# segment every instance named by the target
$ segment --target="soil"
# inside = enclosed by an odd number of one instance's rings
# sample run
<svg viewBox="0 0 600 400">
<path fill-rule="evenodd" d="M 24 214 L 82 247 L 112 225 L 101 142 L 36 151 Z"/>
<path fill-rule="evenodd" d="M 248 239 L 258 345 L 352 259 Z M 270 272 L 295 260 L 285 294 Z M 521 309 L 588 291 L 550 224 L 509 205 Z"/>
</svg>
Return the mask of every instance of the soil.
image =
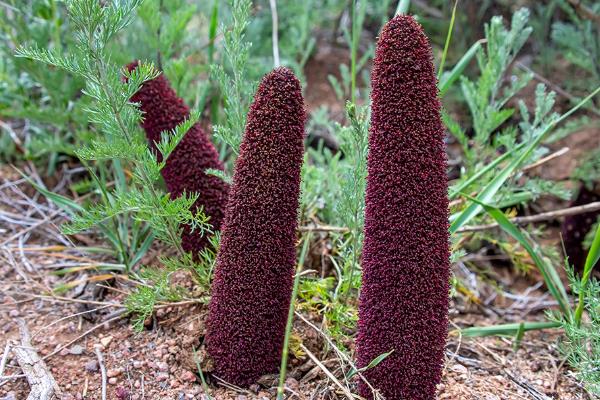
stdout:
<svg viewBox="0 0 600 400">
<path fill-rule="evenodd" d="M 0 349 L 4 349 L 7 362 L 3 374 L 14 378 L 0 380 L 0 399 L 25 399 L 30 389 L 10 349 L 19 338 L 18 319 L 25 321 L 32 335 L 32 348 L 43 358 L 61 390 L 60 399 L 101 399 L 102 375 L 95 349 L 102 354 L 107 376 L 107 399 L 209 399 L 275 399 L 277 376 L 266 376 L 250 389 L 233 388 L 210 373 L 210 363 L 203 354 L 202 341 L 207 308 L 205 303 L 190 301 L 180 304 L 160 305 L 142 333 L 135 332 L 121 307 L 126 293 L 132 290 L 132 285 L 124 276 L 115 274 L 106 282 L 85 282 L 92 274 L 85 271 L 61 276 L 51 273 L 61 268 L 111 262 L 106 256 L 92 255 L 66 241 L 56 230 L 65 215 L 36 194 L 11 168 L 3 167 L 0 171 L 0 281 Z M 456 327 L 490 325 L 504 322 L 544 320 L 543 310 L 551 304 L 534 279 L 499 266 L 493 272 L 503 288 L 490 286 L 460 265 L 455 265 L 455 275 L 469 283 L 470 296 L 457 295 L 451 308 L 451 323 L 443 378 L 439 388 L 439 399 L 591 399 L 567 367 L 559 351 L 560 332 L 551 330 L 527 333 L 516 352 L 511 338 L 460 338 L 456 333 Z M 344 399 L 343 391 L 305 354 L 297 353 L 290 360 L 286 387 L 289 399 Z M 349 390 L 356 394 L 356 381 L 343 379 L 349 368 L 327 345 L 320 330 L 321 316 L 305 311 L 303 315 L 313 326 L 296 317 L 293 334 Z M 53 294 L 51 289 L 72 281 L 82 283 L 62 294 Z M 179 275 L 173 278 L 192 289 L 189 277 Z M 154 261 L 162 249 L 151 249 L 146 262 Z M 100 247 L 102 243 L 86 237 L 87 246 Z M 37 176 L 31 164 L 27 173 Z M 11 216 L 21 216 L 21 220 L 11 220 Z M 201 378 L 207 381 L 206 390 Z M 344 343 L 351 349 L 353 343 Z"/>
<path fill-rule="evenodd" d="M 16 319 L 24 319 L 34 337 L 32 345 L 41 357 L 45 357 L 49 369 L 62 391 L 61 399 L 100 399 L 102 377 L 95 352 L 97 346 L 103 355 L 108 379 L 108 399 L 207 399 L 194 359 L 194 349 L 199 347 L 204 328 L 206 305 L 171 306 L 157 310 L 152 326 L 140 333 L 135 333 L 126 318 L 119 319 L 118 308 L 106 307 L 99 303 L 120 304 L 124 296 L 116 290 L 127 290 L 127 285 L 117 283 L 98 304 L 85 304 L 86 299 L 66 297 L 61 299 L 41 296 L 43 287 L 55 287 L 58 281 L 46 273 L 55 264 L 52 255 L 27 250 L 31 243 L 24 250 L 25 257 L 35 270 L 30 274 L 20 261 L 4 262 L 1 270 L 2 282 L 0 302 L 0 349 L 19 337 Z M 582 399 L 589 398 L 565 366 L 558 350 L 559 333 L 554 331 L 540 331 L 527 334 L 516 353 L 511 339 L 495 338 L 460 339 L 452 331 L 449 336 L 443 380 L 439 388 L 439 399 Z M 306 399 L 343 399 L 344 395 L 307 356 L 292 357 L 286 385 L 291 398 Z M 274 399 L 276 392 L 276 376 L 264 377 L 261 382 L 248 390 L 227 388 L 208 372 L 203 371 L 204 378 L 210 380 L 208 392 L 214 399 Z M 343 382 L 343 376 L 337 356 L 325 351 L 321 334 L 299 320 L 295 325 L 294 334 Z M 498 323 L 467 305 L 465 310 L 452 309 L 452 324 L 462 326 Z M 1 382 L 0 395 L 1 399 L 24 399 L 29 392 L 29 387 L 24 377 Z M 5 375 L 18 375 L 20 370 L 9 353 Z M 305 318 L 318 325 L 319 316 L 306 314 Z M 15 254 L 15 248 L 4 248 L 4 257 Z M 544 317 L 538 312 L 528 317 L 538 320 Z M 96 308 L 101 310 L 82 315 L 76 314 Z M 113 323 L 102 323 L 117 318 Z"/>
</svg>

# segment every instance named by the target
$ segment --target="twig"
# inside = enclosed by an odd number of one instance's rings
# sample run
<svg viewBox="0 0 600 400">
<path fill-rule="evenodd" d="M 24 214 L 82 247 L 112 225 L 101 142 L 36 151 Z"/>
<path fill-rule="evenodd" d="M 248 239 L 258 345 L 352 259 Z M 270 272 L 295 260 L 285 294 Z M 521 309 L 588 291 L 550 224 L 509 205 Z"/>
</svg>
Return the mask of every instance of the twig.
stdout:
<svg viewBox="0 0 600 400">
<path fill-rule="evenodd" d="M 307 348 L 302 344 L 300 344 L 301 349 L 305 352 L 314 363 L 339 387 L 343 392 L 346 397 L 351 400 L 355 399 L 355 397 L 348 389 L 348 388 L 341 384 L 341 383 L 321 361 Z"/>
<path fill-rule="evenodd" d="M 63 321 L 74 317 L 83 315 L 89 313 L 95 312 L 110 307 L 110 305 L 107 305 L 100 307 L 73 314 L 63 317 L 41 328 L 32 335 L 32 338 L 36 337 L 36 336 L 44 330 L 49 328 Z"/>
<path fill-rule="evenodd" d="M 28 294 L 32 297 L 51 301 L 62 302 L 72 302 L 77 303 L 94 305 L 111 307 L 118 308 L 124 308 L 123 304 L 116 303 L 100 302 L 102 301 L 85 300 L 52 295 L 50 296 L 46 295 L 42 295 Z"/>
<path fill-rule="evenodd" d="M 65 348 L 73 344 L 105 324 L 108 324 L 122 318 L 126 315 L 126 311 L 127 310 L 123 309 L 121 314 L 107 320 L 101 323 L 96 325 L 74 339 L 64 345 L 59 347 L 53 352 L 43 357 L 44 361 L 45 360 L 60 352 Z"/>
<path fill-rule="evenodd" d="M 31 390 L 26 400 L 50 400 L 55 393 L 60 397 L 61 392 L 57 384 L 45 363 L 39 356 L 33 347 L 32 349 L 30 335 L 27 326 L 24 320 L 18 318 L 17 323 L 18 323 L 21 337 L 21 346 L 13 346 L 13 352 L 18 363 L 26 377 L 31 389 Z"/>
<path fill-rule="evenodd" d="M 549 87 L 560 95 L 564 97 L 573 103 L 578 103 L 581 99 L 566 91 L 556 84 L 552 82 L 543 76 L 539 74 L 520 61 L 517 61 L 516 64 L 519 68 L 526 72 L 530 73 L 536 80 L 544 84 Z M 589 112 L 590 111 L 597 115 L 600 115 L 600 111 L 595 108 L 593 104 L 588 105 Z"/>
<path fill-rule="evenodd" d="M 100 350 L 100 345 L 95 345 L 94 350 L 98 360 L 99 367 L 101 371 L 102 387 L 101 392 L 102 400 L 106 400 L 106 395 L 107 389 L 106 391 L 107 381 L 107 375 L 106 368 L 105 368 L 103 356 Z"/>
<path fill-rule="evenodd" d="M 527 381 L 521 380 L 506 370 L 503 370 L 504 374 L 519 387 L 526 391 L 528 393 L 536 400 L 551 400 L 551 398 L 540 392 L 528 383 Z"/>
<path fill-rule="evenodd" d="M 577 13 L 578 13 L 583 17 L 590 20 L 594 21 L 598 24 L 600 21 L 600 15 L 595 14 L 595 12 L 591 9 L 584 5 L 581 0 L 567 0 L 575 9 Z"/>
<path fill-rule="evenodd" d="M 343 351 L 341 351 L 329 336 L 315 325 L 307 319 L 299 312 L 295 311 L 296 316 L 297 316 L 304 322 L 312 328 L 324 338 L 328 343 L 335 351 L 342 360 L 347 362 L 350 366 L 363 381 L 372 391 L 375 395 L 376 390 L 368 381 L 360 371 L 360 370 L 353 362 L 351 358 L 346 355 Z M 345 364 L 341 363 L 342 367 Z"/>
<path fill-rule="evenodd" d="M 533 169 L 553 159 L 561 156 L 565 154 L 571 150 L 567 147 L 564 147 L 559 150 L 537 161 L 522 168 L 523 173 L 524 172 Z"/>
<path fill-rule="evenodd" d="M 334 232 L 345 233 L 350 231 L 347 227 L 343 227 L 324 225 L 310 225 L 308 226 L 303 226 L 297 229 L 301 232 Z"/>
<path fill-rule="evenodd" d="M 556 219 L 562 217 L 581 214 L 600 210 L 600 202 L 593 202 L 585 205 L 556 210 L 525 217 L 516 217 L 509 220 L 518 225 L 549 220 Z M 335 232 L 344 233 L 350 230 L 346 227 L 324 225 L 308 225 L 299 227 L 297 231 L 304 232 Z M 493 224 L 466 226 L 456 231 L 458 232 L 467 232 L 491 229 L 498 227 L 498 223 L 491 223 Z M 535 164 L 531 164 L 528 168 L 533 168 L 543 161 L 544 162 L 549 160 L 540 160 Z M 559 154 L 562 150 L 547 157 L 557 157 L 565 153 Z"/>
<path fill-rule="evenodd" d="M 278 16 L 277 11 L 276 0 L 270 0 L 270 4 L 272 20 L 272 44 L 274 63 L 274 67 L 277 68 L 280 66 L 280 61 L 278 41 Z"/>
<path fill-rule="evenodd" d="M 536 222 L 551 220 L 562 217 L 576 215 L 600 210 L 600 202 L 594 202 L 588 204 L 542 213 L 531 216 L 510 218 L 510 221 L 517 225 L 521 225 Z M 493 224 L 466 226 L 460 229 L 456 232 L 469 232 L 485 230 L 496 228 L 500 225 L 497 223 L 491 223 Z"/>
</svg>

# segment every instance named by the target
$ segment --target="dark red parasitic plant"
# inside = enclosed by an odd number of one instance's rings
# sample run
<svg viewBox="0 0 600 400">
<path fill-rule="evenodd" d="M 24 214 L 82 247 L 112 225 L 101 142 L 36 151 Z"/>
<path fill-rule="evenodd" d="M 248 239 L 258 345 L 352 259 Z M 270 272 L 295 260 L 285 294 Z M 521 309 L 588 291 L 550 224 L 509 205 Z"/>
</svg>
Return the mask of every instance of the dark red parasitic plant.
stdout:
<svg viewBox="0 0 600 400">
<path fill-rule="evenodd" d="M 208 320 L 206 341 L 208 354 L 213 358 L 216 375 L 233 384 L 247 386 L 255 382 L 261 375 L 278 371 L 292 289 L 294 268 L 296 261 L 295 247 L 300 187 L 300 174 L 303 157 L 305 110 L 299 81 L 289 69 L 278 68 L 265 76 L 259 86 L 248 115 L 246 128 L 235 167 L 217 260 Z"/>
<path fill-rule="evenodd" d="M 583 271 L 588 251 L 582 246 L 586 236 L 598 219 L 600 212 L 594 211 L 566 217 L 562 227 L 562 238 L 569 261 L 576 271 Z M 594 202 L 600 201 L 600 196 L 596 191 L 588 189 L 583 183 L 578 194 L 574 201 L 570 205 L 571 207 L 580 206 Z"/>
<path fill-rule="evenodd" d="M 381 354 L 394 351 L 380 363 L 364 372 L 366 379 L 388 400 L 435 399 L 436 385 L 440 382 L 448 323 L 449 289 L 449 250 L 448 209 L 445 144 L 430 45 L 421 27 L 411 16 L 399 15 L 385 25 L 378 40 L 372 75 L 372 108 L 369 144 L 363 255 L 362 259 L 363 281 L 360 295 L 357 345 L 358 367 L 364 367 Z M 367 398 L 373 398 L 372 390 L 361 380 L 359 393 Z"/>
<path fill-rule="evenodd" d="M 216 169 L 223 170 L 223 165 L 220 161 L 218 154 L 210 139 L 197 122 L 187 132 L 167 160 L 165 166 L 161 171 L 168 190 L 173 199 L 185 193 L 198 193 L 199 197 L 194 206 L 198 210 L 201 206 L 205 214 L 210 217 L 209 222 L 216 231 L 220 229 L 228 194 L 229 185 L 219 178 L 205 173 L 206 169 Z M 172 129 L 189 117 L 190 112 L 189 108 L 170 86 L 168 81 L 162 74 L 156 78 L 143 84 L 139 91 L 132 97 L 132 101 L 140 104 L 140 108 L 143 112 L 143 119 L 142 126 L 153 150 L 156 151 L 155 142 L 160 141 L 161 132 Z M 188 227 L 184 227 L 182 234 L 182 246 L 185 251 L 190 252 L 195 256 L 207 245 L 209 237 L 201 235 L 199 231 L 193 231 Z M 133 62 L 126 67 L 130 71 L 135 69 L 139 63 Z"/>
</svg>

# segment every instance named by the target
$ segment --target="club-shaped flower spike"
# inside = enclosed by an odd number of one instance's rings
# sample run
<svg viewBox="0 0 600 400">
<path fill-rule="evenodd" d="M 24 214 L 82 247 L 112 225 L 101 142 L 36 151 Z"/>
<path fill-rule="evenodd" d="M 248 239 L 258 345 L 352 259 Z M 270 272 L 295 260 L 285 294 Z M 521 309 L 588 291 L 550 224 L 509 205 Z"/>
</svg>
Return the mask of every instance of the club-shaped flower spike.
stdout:
<svg viewBox="0 0 600 400">
<path fill-rule="evenodd" d="M 365 367 L 380 355 L 391 352 L 384 360 L 362 374 L 387 400 L 434 400 L 436 385 L 440 382 L 447 331 L 449 298 L 449 250 L 448 209 L 445 144 L 430 45 L 421 27 L 411 16 L 399 15 L 385 25 L 378 40 L 371 79 L 371 125 L 369 134 L 368 169 L 362 266 L 363 274 L 360 297 L 357 345 L 358 367 Z M 367 398 L 374 398 L 371 389 L 361 381 L 360 394 Z"/>
<path fill-rule="evenodd" d="M 278 68 L 265 76 L 259 86 L 248 115 L 246 127 L 235 168 L 217 259 L 208 319 L 206 341 L 208 354 L 213 358 L 216 376 L 239 386 L 247 386 L 255 382 L 261 375 L 278 371 L 288 311 L 291 296 L 296 255 L 295 249 L 300 187 L 300 173 L 303 160 L 305 110 L 299 81 L 289 69 Z"/>
<path fill-rule="evenodd" d="M 198 193 L 199 197 L 194 206 L 197 210 L 201 207 L 206 216 L 210 217 L 209 222 L 215 231 L 220 229 L 229 190 L 229 185 L 218 177 L 206 174 L 206 169 L 214 169 L 223 170 L 223 165 L 219 159 L 218 153 L 208 136 L 201 127 L 199 123 L 195 123 L 187 132 L 167 159 L 166 164 L 161 172 L 168 190 L 173 199 L 185 193 Z M 190 116 L 190 109 L 170 86 L 168 81 L 162 73 L 156 78 L 143 84 L 139 91 L 130 100 L 139 104 L 143 114 L 142 126 L 153 150 L 157 151 L 155 143 L 161 141 L 161 132 L 172 130 Z M 186 226 L 182 231 L 182 246 L 185 251 L 191 252 L 194 257 L 208 244 L 208 237 L 197 230 L 193 230 Z M 134 62 L 126 66 L 129 71 L 134 70 L 139 63 Z M 162 157 L 157 153 L 160 162 Z"/>
</svg>

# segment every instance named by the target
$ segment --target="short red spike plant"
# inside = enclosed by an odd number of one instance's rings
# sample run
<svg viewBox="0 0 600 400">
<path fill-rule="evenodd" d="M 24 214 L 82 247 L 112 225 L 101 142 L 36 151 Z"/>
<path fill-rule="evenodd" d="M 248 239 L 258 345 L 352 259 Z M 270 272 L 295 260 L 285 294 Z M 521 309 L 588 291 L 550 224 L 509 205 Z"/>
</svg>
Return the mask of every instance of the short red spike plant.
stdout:
<svg viewBox="0 0 600 400">
<path fill-rule="evenodd" d="M 449 248 L 448 209 L 445 144 L 430 45 L 421 27 L 411 16 L 399 15 L 385 25 L 378 40 L 371 79 L 372 87 L 371 99 L 372 105 L 371 124 L 368 141 L 369 145 L 363 256 L 362 261 L 363 277 L 360 297 L 357 345 L 358 367 L 364 367 L 383 353 L 393 352 L 378 364 L 363 373 L 366 379 L 388 400 L 434 399 L 436 386 L 440 382 L 448 321 L 449 291 Z M 373 398 L 372 390 L 361 380 L 360 391 L 365 398 Z"/>
<path fill-rule="evenodd" d="M 246 127 L 235 167 L 216 265 L 207 326 L 206 344 L 208 353 L 213 360 L 216 375 L 238 386 L 247 386 L 255 382 L 261 375 L 278 371 L 292 289 L 294 268 L 296 261 L 295 247 L 300 187 L 300 174 L 303 157 L 305 110 L 299 81 L 289 69 L 277 68 L 262 79 L 249 111 Z"/>
<path fill-rule="evenodd" d="M 216 231 L 220 229 L 228 194 L 229 185 L 218 177 L 204 173 L 208 169 L 216 169 L 223 170 L 223 165 L 219 159 L 218 153 L 201 126 L 197 123 L 191 127 L 178 144 L 167 160 L 165 166 L 161 172 L 171 197 L 176 198 L 184 193 L 198 193 L 199 197 L 194 206 L 198 210 L 201 206 L 204 213 L 210 218 L 209 222 Z M 143 115 L 142 126 L 153 150 L 157 150 L 155 145 L 161 138 L 161 132 L 173 129 L 188 118 L 191 110 L 170 86 L 168 81 L 162 74 L 156 78 L 143 84 L 139 91 L 132 97 L 132 101 L 140 104 Z M 194 257 L 208 244 L 208 237 L 197 231 L 193 231 L 188 227 L 184 227 L 182 234 L 182 246 L 185 251 L 191 252 Z M 134 62 L 127 66 L 128 71 L 133 71 L 139 63 Z M 161 157 L 158 153 L 159 161 Z"/>
</svg>

